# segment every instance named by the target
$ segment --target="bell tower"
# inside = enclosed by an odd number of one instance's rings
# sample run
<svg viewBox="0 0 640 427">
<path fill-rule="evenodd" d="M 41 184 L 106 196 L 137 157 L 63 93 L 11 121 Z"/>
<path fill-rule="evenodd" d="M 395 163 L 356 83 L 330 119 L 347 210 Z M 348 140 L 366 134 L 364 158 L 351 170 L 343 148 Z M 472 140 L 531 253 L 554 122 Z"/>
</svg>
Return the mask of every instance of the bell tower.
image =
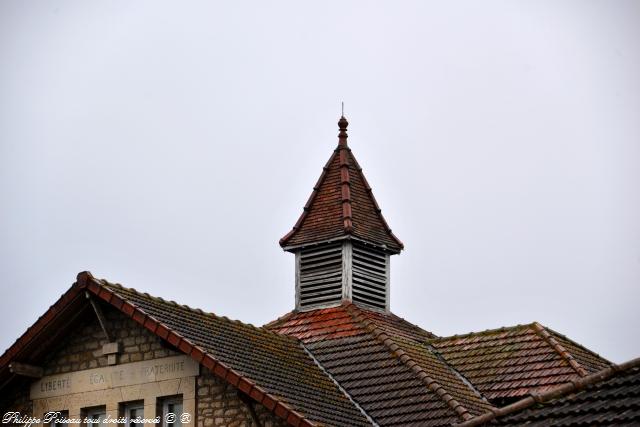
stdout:
<svg viewBox="0 0 640 427">
<path fill-rule="evenodd" d="M 303 212 L 291 231 L 279 241 L 283 249 L 295 254 L 296 310 L 304 311 L 338 305 L 344 302 L 352 302 L 365 307 L 389 312 L 390 256 L 399 253 L 403 248 L 402 242 L 394 235 L 383 217 L 369 185 L 347 142 L 348 121 L 343 115 L 339 120 L 338 144 L 325 166 L 304 208 Z"/>
</svg>

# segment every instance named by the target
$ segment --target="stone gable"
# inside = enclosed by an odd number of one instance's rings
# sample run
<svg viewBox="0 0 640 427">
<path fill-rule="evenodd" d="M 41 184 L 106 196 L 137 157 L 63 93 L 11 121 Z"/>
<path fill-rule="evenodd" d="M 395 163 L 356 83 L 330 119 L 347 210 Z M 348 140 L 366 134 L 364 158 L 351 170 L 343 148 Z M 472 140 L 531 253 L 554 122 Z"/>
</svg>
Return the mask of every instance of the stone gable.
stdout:
<svg viewBox="0 0 640 427">
<path fill-rule="evenodd" d="M 188 426 L 208 427 L 217 426 L 256 426 L 254 419 L 258 419 L 261 426 L 283 426 L 287 423 L 276 417 L 261 404 L 241 399 L 236 388 L 228 384 L 200 366 L 199 372 L 195 377 L 163 381 L 158 384 L 147 384 L 119 387 L 117 394 L 107 390 L 102 390 L 30 400 L 30 387 L 38 380 L 21 379 L 0 399 L 0 412 L 18 411 L 25 415 L 40 417 L 49 410 L 69 410 L 69 417 L 82 416 L 82 408 L 97 404 L 106 405 L 107 415 L 121 416 L 121 399 L 128 401 L 145 400 L 145 418 L 155 416 L 157 409 L 156 396 L 179 394 L 183 396 L 185 411 L 192 412 L 193 418 Z M 107 329 L 113 341 L 119 341 L 121 350 L 116 365 L 108 365 L 107 355 L 103 355 L 103 347 L 108 341 L 95 315 L 90 311 L 81 324 L 72 329 L 62 340 L 56 343 L 50 354 L 41 365 L 44 373 L 44 378 L 55 378 L 65 374 L 76 375 L 86 372 L 97 372 L 104 368 L 112 368 L 138 366 L 142 362 L 175 357 L 186 357 L 170 345 L 113 308 L 101 304 Z"/>
<path fill-rule="evenodd" d="M 107 357 L 102 354 L 102 346 L 108 342 L 95 315 L 93 315 L 82 325 L 69 334 L 62 342 L 58 343 L 57 348 L 43 364 L 45 375 L 49 375 L 107 366 Z M 103 304 L 102 308 L 106 322 L 106 327 L 113 340 L 119 341 L 122 345 L 122 353 L 118 355 L 118 364 L 150 360 L 180 354 L 153 334 L 119 312 Z"/>
</svg>

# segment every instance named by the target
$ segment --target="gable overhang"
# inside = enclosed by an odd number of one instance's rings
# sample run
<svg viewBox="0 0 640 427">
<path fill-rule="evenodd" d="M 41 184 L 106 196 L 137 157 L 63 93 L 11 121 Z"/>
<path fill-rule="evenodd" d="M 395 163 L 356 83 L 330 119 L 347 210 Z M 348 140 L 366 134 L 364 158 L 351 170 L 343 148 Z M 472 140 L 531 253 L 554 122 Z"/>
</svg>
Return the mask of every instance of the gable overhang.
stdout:
<svg viewBox="0 0 640 427">
<path fill-rule="evenodd" d="M 349 240 L 358 242 L 363 244 L 363 245 L 372 247 L 380 250 L 390 255 L 396 255 L 401 253 L 401 250 L 397 250 L 384 245 L 377 244 L 364 239 L 362 239 L 352 235 L 344 235 L 334 238 L 315 241 L 310 242 L 297 245 L 283 246 L 282 248 L 284 251 L 294 253 L 302 249 L 319 246 L 320 245 L 333 243 L 335 242 Z"/>
<path fill-rule="evenodd" d="M 83 292 L 84 287 L 76 282 L 30 327 L 0 356 L 0 391 L 17 377 L 11 371 L 10 366 L 12 362 L 28 363 L 37 364 L 44 352 L 52 346 L 69 328 L 76 320 L 92 311 Z"/>
</svg>

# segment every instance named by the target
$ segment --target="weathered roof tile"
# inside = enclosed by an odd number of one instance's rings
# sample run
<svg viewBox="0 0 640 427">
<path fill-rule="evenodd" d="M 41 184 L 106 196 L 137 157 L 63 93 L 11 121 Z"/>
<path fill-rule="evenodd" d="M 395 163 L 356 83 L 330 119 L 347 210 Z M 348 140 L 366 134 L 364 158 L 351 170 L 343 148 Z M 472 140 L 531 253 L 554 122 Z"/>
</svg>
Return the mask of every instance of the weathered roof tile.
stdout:
<svg viewBox="0 0 640 427">
<path fill-rule="evenodd" d="M 69 329 L 69 312 L 76 312 L 88 304 L 83 292 L 88 292 L 134 320 L 214 372 L 219 377 L 242 390 L 249 390 L 249 396 L 259 402 L 263 402 L 279 416 L 295 425 L 331 425 L 348 427 L 370 425 L 366 418 L 337 386 L 318 366 L 296 339 L 274 333 L 264 328 L 260 328 L 174 303 L 92 277 L 87 273 L 81 273 L 77 282 L 0 358 L 0 377 L 4 378 L 3 385 L 10 374 L 8 366 L 16 355 L 22 356 L 21 349 L 27 347 L 41 348 L 48 337 L 61 333 L 57 316 L 65 316 L 61 321 Z M 33 353 L 27 352 L 21 360 L 31 360 Z"/>
<path fill-rule="evenodd" d="M 505 407 L 492 412 L 488 412 L 463 423 L 460 427 L 473 427 L 485 425 L 545 427 L 551 425 L 560 427 L 577 426 L 633 426 L 640 425 L 640 359 L 634 359 L 621 365 L 608 367 L 587 376 L 572 380 L 542 393 L 534 393 Z"/>
<path fill-rule="evenodd" d="M 496 404 L 500 404 L 525 395 L 532 390 L 545 390 L 570 380 L 575 379 L 609 366 L 609 362 L 563 336 L 536 323 L 444 338 L 433 339 L 428 342 L 447 362 L 474 384 L 483 395 Z"/>
<path fill-rule="evenodd" d="M 340 130 L 339 143 L 326 164 L 304 208 L 303 212 L 291 231 L 280 240 L 280 245 L 285 248 L 301 246 L 351 236 L 385 247 L 390 251 L 396 253 L 403 249 L 403 244 L 392 232 L 384 218 L 361 168 L 347 144 L 346 130 L 348 123 L 343 116 L 339 122 Z"/>
<path fill-rule="evenodd" d="M 392 314 L 363 309 L 352 303 L 336 307 L 289 314 L 267 325 L 271 330 L 299 338 L 322 365 L 379 425 L 407 425 L 413 423 L 430 426 L 449 425 L 482 413 L 491 407 L 476 391 L 431 351 L 425 342 L 435 336 Z"/>
</svg>

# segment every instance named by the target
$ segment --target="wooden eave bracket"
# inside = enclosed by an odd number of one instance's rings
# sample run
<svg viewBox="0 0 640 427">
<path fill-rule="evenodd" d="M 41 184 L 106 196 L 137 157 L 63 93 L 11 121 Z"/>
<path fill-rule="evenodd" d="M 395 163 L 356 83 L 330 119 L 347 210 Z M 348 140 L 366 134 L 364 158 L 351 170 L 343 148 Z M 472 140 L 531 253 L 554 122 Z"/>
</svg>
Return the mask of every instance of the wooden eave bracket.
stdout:
<svg viewBox="0 0 640 427">
<path fill-rule="evenodd" d="M 107 366 L 116 365 L 118 361 L 117 355 L 122 352 L 121 343 L 113 341 L 106 326 L 106 321 L 102 310 L 88 291 L 85 291 L 85 296 L 89 301 L 97 317 L 102 330 L 107 340 L 102 349 L 102 354 L 107 357 Z"/>
<path fill-rule="evenodd" d="M 42 378 L 44 371 L 42 367 L 28 364 L 19 362 L 13 362 L 9 364 L 9 369 L 11 373 L 22 376 L 33 378 Z"/>
<path fill-rule="evenodd" d="M 94 300 L 89 293 L 90 292 L 85 291 L 85 296 L 89 301 L 96 315 L 102 330 L 108 342 L 111 342 L 112 340 L 106 326 L 106 321 L 103 313 L 100 307 Z"/>
</svg>

